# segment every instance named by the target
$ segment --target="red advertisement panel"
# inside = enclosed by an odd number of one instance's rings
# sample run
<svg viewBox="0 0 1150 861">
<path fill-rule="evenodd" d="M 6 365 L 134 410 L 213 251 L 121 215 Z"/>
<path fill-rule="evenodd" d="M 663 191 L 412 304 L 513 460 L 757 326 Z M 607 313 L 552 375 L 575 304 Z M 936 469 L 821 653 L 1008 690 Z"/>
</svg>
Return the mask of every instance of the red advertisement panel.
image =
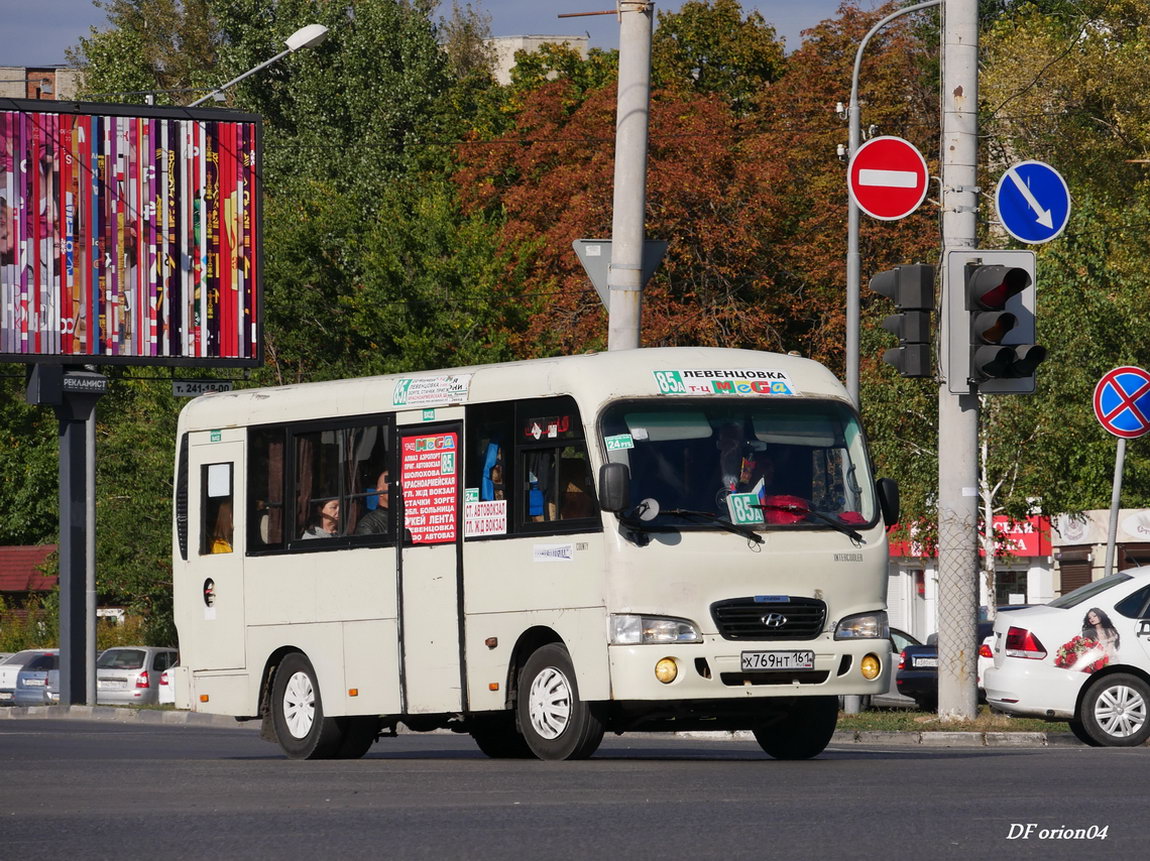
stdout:
<svg viewBox="0 0 1150 861">
<path fill-rule="evenodd" d="M 451 432 L 402 437 L 401 446 L 401 479 L 404 509 L 404 523 L 414 544 L 434 544 L 455 542 L 457 537 L 459 485 L 458 433 Z"/>
<path fill-rule="evenodd" d="M 53 112 L 43 111 L 45 103 L 0 99 L 0 361 L 251 366 L 261 361 L 259 213 L 259 117 L 234 112 L 141 107 L 128 114 L 124 106 L 53 104 Z"/>
</svg>

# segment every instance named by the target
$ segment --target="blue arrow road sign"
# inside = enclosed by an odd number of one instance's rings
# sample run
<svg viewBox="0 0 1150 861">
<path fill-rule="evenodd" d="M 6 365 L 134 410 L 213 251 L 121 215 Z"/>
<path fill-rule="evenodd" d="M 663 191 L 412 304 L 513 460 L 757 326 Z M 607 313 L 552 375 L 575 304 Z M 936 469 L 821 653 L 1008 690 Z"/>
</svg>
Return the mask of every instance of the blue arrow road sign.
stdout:
<svg viewBox="0 0 1150 861">
<path fill-rule="evenodd" d="M 1065 180 L 1054 168 L 1042 162 L 1026 161 L 1012 166 L 1004 173 L 997 186 L 995 200 L 1000 220 L 1007 231 L 1018 240 L 1032 244 L 1045 243 L 1057 237 L 1066 227 L 1070 211 L 1070 195 Z"/>
</svg>

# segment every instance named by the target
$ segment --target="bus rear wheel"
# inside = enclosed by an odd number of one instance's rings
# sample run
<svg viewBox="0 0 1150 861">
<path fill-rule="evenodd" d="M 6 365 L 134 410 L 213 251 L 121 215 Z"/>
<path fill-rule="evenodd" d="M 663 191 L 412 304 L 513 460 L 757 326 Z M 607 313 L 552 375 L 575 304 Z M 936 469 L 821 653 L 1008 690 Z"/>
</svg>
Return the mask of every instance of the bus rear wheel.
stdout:
<svg viewBox="0 0 1150 861">
<path fill-rule="evenodd" d="M 321 697 L 314 669 L 305 655 L 295 652 L 284 657 L 275 673 L 271 704 L 276 738 L 288 757 L 294 759 L 320 759 L 333 758 L 338 754 L 343 738 L 343 728 L 337 719 L 324 717 Z"/>
<path fill-rule="evenodd" d="M 829 696 L 796 698 L 786 714 L 780 719 L 754 728 L 753 733 L 761 748 L 773 758 L 784 760 L 809 759 L 821 753 L 831 741 L 837 723 L 838 709 L 837 697 Z"/>
<path fill-rule="evenodd" d="M 539 648 L 526 661 L 519 677 L 517 708 L 520 731 L 531 752 L 540 760 L 567 760 L 588 758 L 597 750 L 604 733 L 601 706 L 580 700 L 572 662 L 566 648 L 560 644 L 552 643 Z"/>
</svg>

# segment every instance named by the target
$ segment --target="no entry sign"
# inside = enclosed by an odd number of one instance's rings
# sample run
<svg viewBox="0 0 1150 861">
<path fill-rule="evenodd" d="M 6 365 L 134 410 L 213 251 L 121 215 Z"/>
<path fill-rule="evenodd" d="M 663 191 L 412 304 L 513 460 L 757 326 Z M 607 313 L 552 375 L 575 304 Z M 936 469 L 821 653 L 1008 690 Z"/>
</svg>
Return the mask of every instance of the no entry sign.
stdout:
<svg viewBox="0 0 1150 861">
<path fill-rule="evenodd" d="M 1138 367 L 1125 366 L 1111 370 L 1102 377 L 1094 390 L 1093 403 L 1095 415 L 1104 428 L 1113 435 L 1123 439 L 1132 439 L 1140 437 L 1150 431 L 1150 374 Z"/>
<path fill-rule="evenodd" d="M 856 150 L 848 166 L 848 187 L 852 199 L 858 207 L 872 217 L 881 220 L 898 220 L 914 212 L 925 198 L 928 186 L 928 171 L 924 157 L 911 143 L 898 137 L 880 136 L 868 141 Z"/>
</svg>

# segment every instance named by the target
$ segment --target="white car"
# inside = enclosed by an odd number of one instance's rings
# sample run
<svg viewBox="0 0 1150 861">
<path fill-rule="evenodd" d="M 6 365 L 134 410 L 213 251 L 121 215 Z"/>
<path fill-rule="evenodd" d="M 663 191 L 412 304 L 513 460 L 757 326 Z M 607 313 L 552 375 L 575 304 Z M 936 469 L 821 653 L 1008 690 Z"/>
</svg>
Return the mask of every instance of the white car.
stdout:
<svg viewBox="0 0 1150 861">
<path fill-rule="evenodd" d="M 984 679 L 988 704 L 998 710 L 1012 714 L 1067 720 L 1078 739 L 1093 746 L 1137 746 L 1150 739 L 1150 617 L 1150 566 L 1117 573 L 1083 586 L 1049 603 L 998 615 L 993 635 L 993 665 L 986 669 Z"/>
</svg>

